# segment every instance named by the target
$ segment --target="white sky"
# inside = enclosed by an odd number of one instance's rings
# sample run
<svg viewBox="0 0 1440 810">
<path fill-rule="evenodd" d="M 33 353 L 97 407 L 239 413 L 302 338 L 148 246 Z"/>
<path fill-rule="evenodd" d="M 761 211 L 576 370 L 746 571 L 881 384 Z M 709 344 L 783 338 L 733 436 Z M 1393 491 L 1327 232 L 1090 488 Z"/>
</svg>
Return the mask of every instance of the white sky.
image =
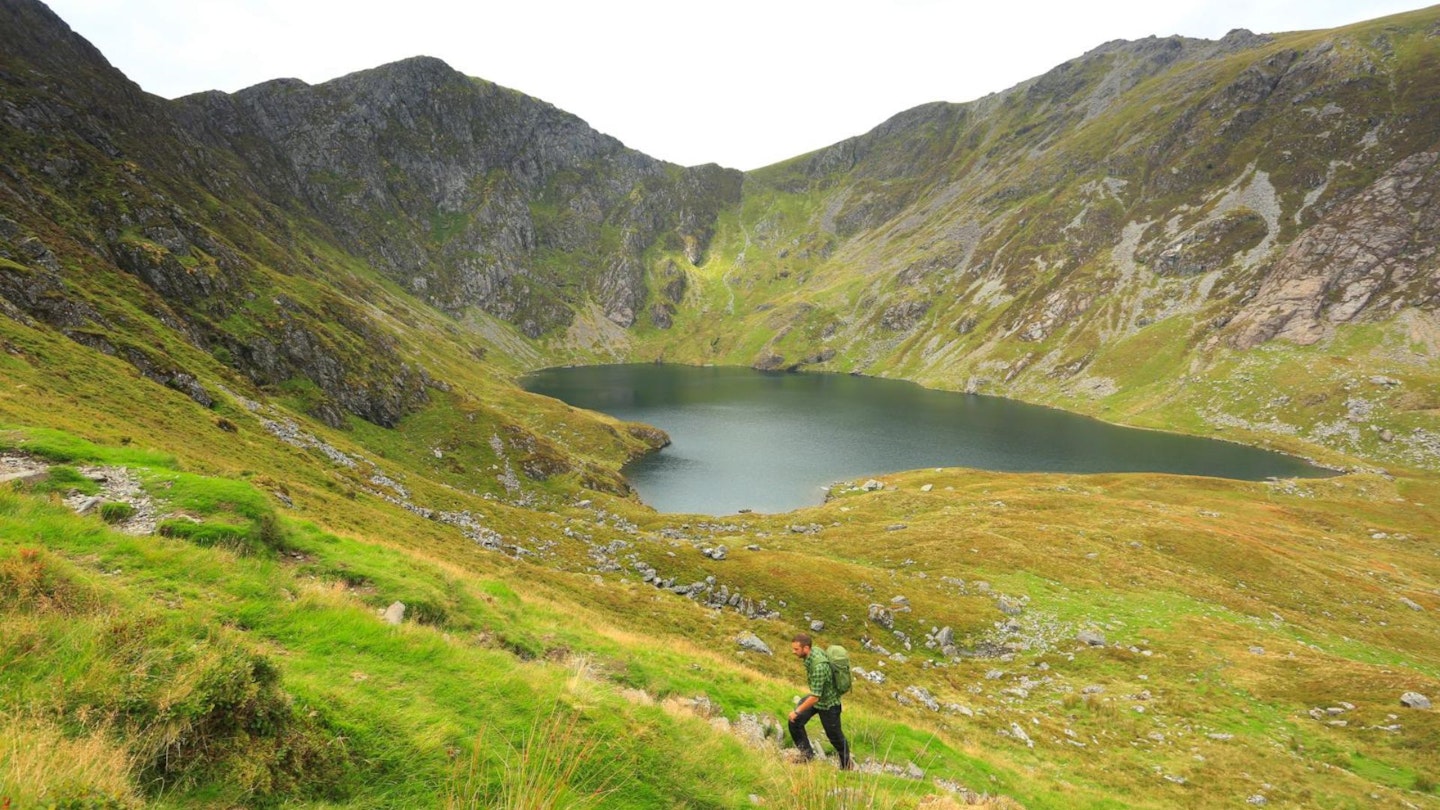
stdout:
<svg viewBox="0 0 1440 810">
<path fill-rule="evenodd" d="M 544 99 L 651 156 L 687 165 L 711 162 L 742 169 L 757 168 L 865 132 L 895 113 L 932 100 L 966 101 L 1007 88 L 1112 39 L 1178 34 L 1213 39 L 1242 26 L 1258 33 L 1327 28 L 1425 6 L 1424 0 L 837 0 L 728 0 L 722 3 L 675 0 L 347 0 L 47 0 L 55 11 L 144 89 L 168 98 L 208 89 L 234 91 L 272 78 L 297 77 L 312 84 L 421 53 L 441 58 L 456 69 Z"/>
</svg>

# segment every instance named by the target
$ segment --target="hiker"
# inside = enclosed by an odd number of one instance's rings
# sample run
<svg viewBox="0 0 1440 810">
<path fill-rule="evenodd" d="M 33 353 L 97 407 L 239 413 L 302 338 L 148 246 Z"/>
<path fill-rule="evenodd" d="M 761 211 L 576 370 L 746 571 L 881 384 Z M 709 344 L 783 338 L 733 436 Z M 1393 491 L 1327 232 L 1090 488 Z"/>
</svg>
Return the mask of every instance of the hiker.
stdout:
<svg viewBox="0 0 1440 810">
<path fill-rule="evenodd" d="M 814 759 L 814 752 L 809 741 L 805 726 L 814 715 L 819 714 L 824 731 L 835 751 L 843 770 L 852 768 L 849 746 L 841 728 L 841 691 L 832 675 L 832 665 L 823 650 L 812 649 L 812 639 L 807 633 L 794 635 L 791 644 L 792 653 L 803 660 L 806 669 L 809 693 L 789 716 L 789 731 L 792 739 L 805 762 Z"/>
</svg>

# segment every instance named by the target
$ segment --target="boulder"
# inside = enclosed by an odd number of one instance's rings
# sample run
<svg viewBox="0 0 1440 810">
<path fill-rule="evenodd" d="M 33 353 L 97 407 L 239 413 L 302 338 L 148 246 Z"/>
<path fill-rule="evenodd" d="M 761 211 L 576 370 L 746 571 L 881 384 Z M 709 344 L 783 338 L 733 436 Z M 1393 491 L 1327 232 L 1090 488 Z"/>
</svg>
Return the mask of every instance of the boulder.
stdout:
<svg viewBox="0 0 1440 810">
<path fill-rule="evenodd" d="M 1400 701 L 1402 705 L 1408 708 L 1425 710 L 1430 709 L 1432 704 L 1428 697 L 1419 693 L 1413 692 L 1406 692 L 1401 696 Z"/>
<path fill-rule="evenodd" d="M 773 652 L 767 644 L 755 634 L 747 631 L 736 638 L 736 642 L 740 648 L 749 651 L 760 653 L 766 655 L 773 655 Z"/>
<path fill-rule="evenodd" d="M 894 623 L 894 614 L 890 609 L 878 604 L 872 604 L 869 606 L 868 619 L 886 629 L 893 629 Z"/>
<path fill-rule="evenodd" d="M 1104 646 L 1106 642 L 1105 636 L 1097 630 L 1091 629 L 1084 629 L 1077 633 L 1076 640 L 1089 646 Z"/>
<path fill-rule="evenodd" d="M 396 601 L 383 611 L 382 617 L 385 622 L 392 625 L 398 625 L 403 622 L 406 609 L 406 605 L 402 602 Z"/>
</svg>

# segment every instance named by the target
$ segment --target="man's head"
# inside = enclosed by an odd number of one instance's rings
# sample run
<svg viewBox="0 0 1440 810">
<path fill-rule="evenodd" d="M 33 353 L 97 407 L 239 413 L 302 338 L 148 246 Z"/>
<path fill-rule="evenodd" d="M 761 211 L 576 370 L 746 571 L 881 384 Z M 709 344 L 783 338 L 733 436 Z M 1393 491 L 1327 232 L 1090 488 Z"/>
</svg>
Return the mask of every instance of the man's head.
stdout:
<svg viewBox="0 0 1440 810">
<path fill-rule="evenodd" d="M 807 634 L 801 633 L 795 635 L 792 639 L 791 646 L 792 654 L 803 659 L 810 655 L 812 648 L 812 638 Z"/>
</svg>

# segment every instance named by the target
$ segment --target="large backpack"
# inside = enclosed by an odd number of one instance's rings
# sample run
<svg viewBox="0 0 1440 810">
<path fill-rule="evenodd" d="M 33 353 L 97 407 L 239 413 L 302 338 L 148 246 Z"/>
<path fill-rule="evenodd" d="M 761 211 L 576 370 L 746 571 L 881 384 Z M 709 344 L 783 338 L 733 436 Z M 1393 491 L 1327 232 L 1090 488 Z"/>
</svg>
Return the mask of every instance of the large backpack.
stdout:
<svg viewBox="0 0 1440 810">
<path fill-rule="evenodd" d="M 838 694 L 843 695 L 849 692 L 852 686 L 852 674 L 849 662 L 848 654 L 844 648 L 838 645 L 833 645 L 825 649 L 824 653 L 830 664 L 831 677 Z"/>
</svg>

